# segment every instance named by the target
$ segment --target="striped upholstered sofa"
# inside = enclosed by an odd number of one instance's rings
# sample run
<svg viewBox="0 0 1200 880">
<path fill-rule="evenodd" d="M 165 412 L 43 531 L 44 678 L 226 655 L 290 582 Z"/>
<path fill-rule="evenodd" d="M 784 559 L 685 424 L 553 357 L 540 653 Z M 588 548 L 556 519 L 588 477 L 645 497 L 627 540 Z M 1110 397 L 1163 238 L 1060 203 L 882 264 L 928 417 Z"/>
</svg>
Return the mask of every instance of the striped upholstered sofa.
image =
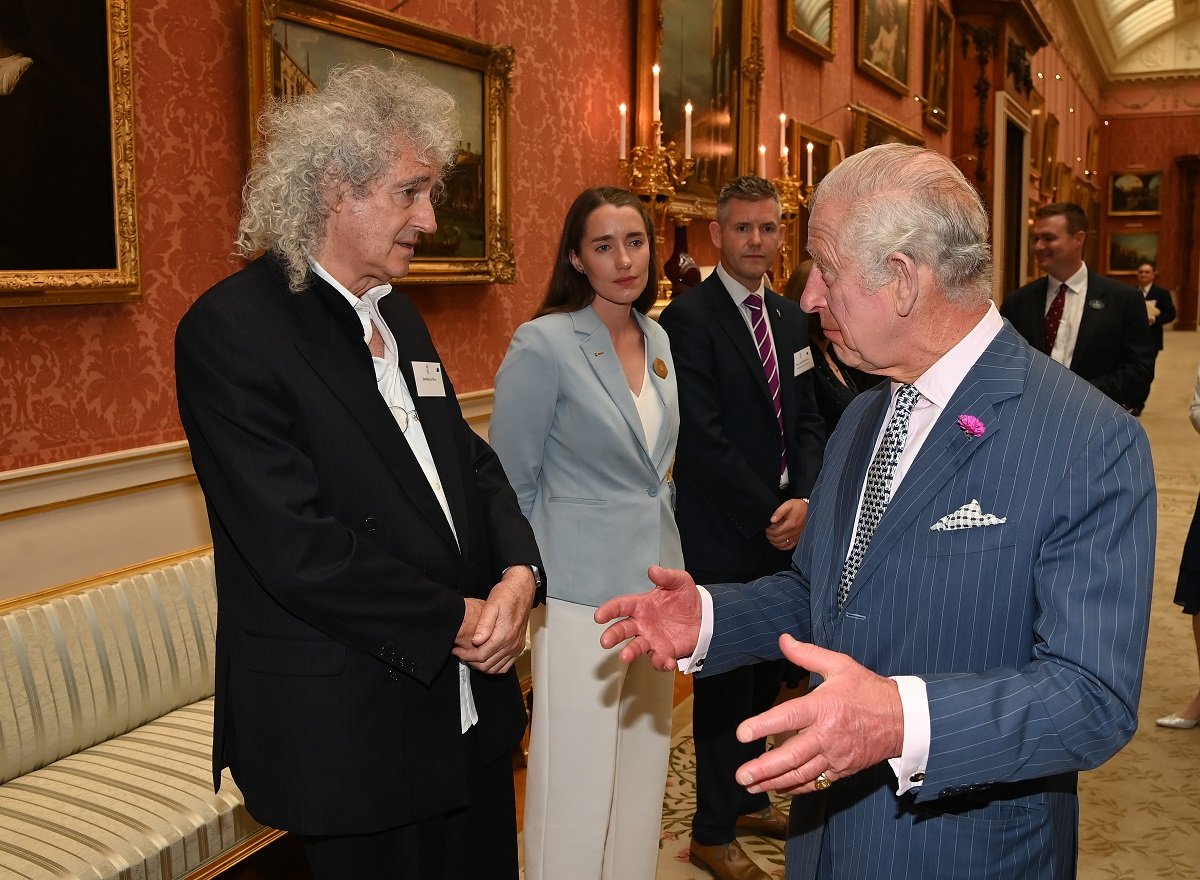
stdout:
<svg viewBox="0 0 1200 880">
<path fill-rule="evenodd" d="M 166 560 L 120 576 L 0 603 L 0 877 L 57 880 L 64 878 L 158 880 L 211 878 L 281 833 L 259 825 L 246 813 L 238 787 L 226 776 L 219 795 L 212 792 L 211 759 L 215 591 L 211 553 Z"/>
</svg>

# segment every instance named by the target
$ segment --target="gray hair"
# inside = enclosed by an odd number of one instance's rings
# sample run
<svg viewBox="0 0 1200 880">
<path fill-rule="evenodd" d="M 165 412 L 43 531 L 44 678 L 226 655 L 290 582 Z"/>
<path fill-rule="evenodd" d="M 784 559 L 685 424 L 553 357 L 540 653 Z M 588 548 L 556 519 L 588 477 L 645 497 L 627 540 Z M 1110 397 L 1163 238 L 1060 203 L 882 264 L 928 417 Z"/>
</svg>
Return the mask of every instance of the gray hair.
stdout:
<svg viewBox="0 0 1200 880">
<path fill-rule="evenodd" d="M 844 160 L 821 181 L 810 200 L 810 213 L 826 202 L 846 209 L 837 235 L 839 248 L 853 259 L 867 288 L 877 290 L 893 279 L 887 256 L 898 251 L 930 270 L 947 301 L 967 308 L 990 300 L 993 270 L 987 214 L 977 192 L 947 157 L 924 148 L 899 144 L 886 144 L 867 149 Z"/>
<path fill-rule="evenodd" d="M 343 189 L 361 198 L 397 158 L 397 149 L 411 148 L 415 159 L 445 174 L 454 160 L 460 138 L 459 118 L 453 97 L 430 83 L 414 65 L 389 55 L 388 63 L 336 69 L 322 89 L 290 100 L 273 102 L 258 120 L 263 141 L 242 191 L 243 209 L 235 242 L 239 254 L 249 257 L 268 249 L 283 259 L 292 291 L 303 290 L 309 270 L 307 256 L 321 245 L 331 207 L 327 194 Z"/>
</svg>

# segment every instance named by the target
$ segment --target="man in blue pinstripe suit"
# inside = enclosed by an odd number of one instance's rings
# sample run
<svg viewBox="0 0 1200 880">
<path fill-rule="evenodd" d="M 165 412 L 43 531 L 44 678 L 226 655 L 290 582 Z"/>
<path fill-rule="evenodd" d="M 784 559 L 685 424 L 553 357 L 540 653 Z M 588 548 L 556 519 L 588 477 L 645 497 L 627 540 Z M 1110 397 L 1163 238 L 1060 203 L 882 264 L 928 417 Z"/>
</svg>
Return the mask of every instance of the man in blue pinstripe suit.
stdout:
<svg viewBox="0 0 1200 880">
<path fill-rule="evenodd" d="M 795 728 L 800 733 L 736 771 L 749 790 L 779 790 L 806 797 L 804 808 L 791 810 L 787 878 L 1067 878 L 1075 876 L 1078 832 L 1077 772 L 1103 763 L 1128 741 L 1136 727 L 1153 567 L 1155 492 L 1147 439 L 1137 422 L 1097 390 L 1029 346 L 995 310 L 986 213 L 975 191 L 946 157 L 915 147 L 888 144 L 850 157 L 824 179 L 811 204 L 809 248 L 815 264 L 803 297 L 846 363 L 893 380 L 855 399 L 832 436 L 812 499 L 810 520 L 787 571 L 749 583 L 697 587 L 685 572 L 651 568 L 656 591 L 615 599 L 596 611 L 598 622 L 618 619 L 601 637 L 606 648 L 626 640 L 622 660 L 650 653 L 655 666 L 709 674 L 783 655 L 821 679 L 814 691 L 743 722 L 737 735 L 744 740 Z"/>
</svg>

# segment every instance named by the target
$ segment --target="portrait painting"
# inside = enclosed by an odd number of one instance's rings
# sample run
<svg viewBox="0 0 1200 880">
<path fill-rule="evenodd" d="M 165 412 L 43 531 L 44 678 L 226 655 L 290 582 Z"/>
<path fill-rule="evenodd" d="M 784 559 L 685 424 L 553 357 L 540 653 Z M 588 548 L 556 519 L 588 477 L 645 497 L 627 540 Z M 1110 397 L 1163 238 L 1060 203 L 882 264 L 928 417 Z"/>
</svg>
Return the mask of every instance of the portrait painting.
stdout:
<svg viewBox="0 0 1200 880">
<path fill-rule="evenodd" d="M 249 0 L 251 66 L 259 75 L 251 81 L 251 128 L 266 97 L 285 98 L 319 89 L 338 65 L 385 64 L 394 55 L 415 64 L 433 84 L 454 96 L 459 111 L 461 135 L 454 167 L 445 177 L 437 208 L 438 231 L 421 237 L 406 283 L 469 282 L 508 282 L 516 279 L 505 203 L 506 181 L 505 134 L 511 50 L 483 45 L 340 0 L 311 0 L 273 3 L 274 16 L 264 15 L 263 0 Z M 339 13 L 331 22 L 327 12 Z"/>
<path fill-rule="evenodd" d="M 663 144 L 673 142 L 682 150 L 685 130 L 685 104 L 692 103 L 692 152 L 696 169 L 677 192 L 675 207 L 688 203 L 699 213 L 713 213 L 717 192 L 725 182 L 753 166 L 757 141 L 756 101 L 749 100 L 760 86 L 743 71 L 743 62 L 755 41 L 760 39 L 760 0 L 738 3 L 727 0 L 638 0 L 637 95 L 636 144 L 649 144 L 652 130 L 652 65 L 660 64 L 660 106 Z"/>
<path fill-rule="evenodd" d="M 950 89 L 952 81 L 954 18 L 940 3 L 934 2 L 930 9 L 926 55 L 926 75 L 924 117 L 925 123 L 944 132 L 948 129 L 951 100 Z"/>
<path fill-rule="evenodd" d="M 1155 171 L 1116 171 L 1111 175 L 1109 193 L 1109 214 L 1118 216 L 1151 215 L 1161 214 L 1161 190 L 1163 174 L 1159 169 Z"/>
<path fill-rule="evenodd" d="M 837 9 L 835 0 L 783 0 L 786 12 L 785 21 L 785 34 L 788 39 L 826 59 L 831 59 L 836 55 Z"/>
<path fill-rule="evenodd" d="M 856 153 L 873 146 L 889 143 L 900 143 L 924 146 L 924 139 L 922 135 L 881 114 L 863 107 L 853 106 L 852 110 L 854 115 L 853 152 Z"/>
<path fill-rule="evenodd" d="M 909 64 L 909 43 L 913 14 L 913 0 L 858 0 L 858 17 L 857 64 L 860 69 L 900 95 L 908 95 L 910 87 Z"/>
<path fill-rule="evenodd" d="M 0 189 L 6 202 L 0 216 L 0 306 L 115 301 L 137 298 L 138 281 L 135 184 L 133 158 L 133 105 L 129 34 L 129 0 L 1 0 L 0 5 Z"/>
<path fill-rule="evenodd" d="M 1144 262 L 1157 263 L 1159 235 L 1157 231 L 1143 230 L 1110 231 L 1108 238 L 1108 263 L 1107 272 L 1112 275 L 1135 274 L 1139 265 Z"/>
</svg>

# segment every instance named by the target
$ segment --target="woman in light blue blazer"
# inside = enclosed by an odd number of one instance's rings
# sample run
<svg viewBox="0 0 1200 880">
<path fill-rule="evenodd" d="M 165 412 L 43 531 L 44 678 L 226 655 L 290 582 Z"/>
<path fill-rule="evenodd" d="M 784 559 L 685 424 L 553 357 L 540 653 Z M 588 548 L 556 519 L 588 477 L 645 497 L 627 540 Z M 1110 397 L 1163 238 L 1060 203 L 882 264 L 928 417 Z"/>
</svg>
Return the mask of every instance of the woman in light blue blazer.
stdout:
<svg viewBox="0 0 1200 880">
<path fill-rule="evenodd" d="M 583 191 L 567 214 L 548 293 L 536 317 L 517 330 L 497 377 L 490 440 L 534 529 L 547 571 L 548 601 L 533 615 L 533 710 L 524 818 L 526 880 L 652 880 L 655 874 L 669 742 L 674 677 L 654 671 L 647 661 L 624 669 L 616 654 L 601 649 L 593 610 L 610 597 L 647 587 L 649 565 L 682 566 L 670 475 L 680 420 L 674 369 L 666 333 L 644 313 L 655 303 L 657 284 L 653 229 L 642 203 L 626 190 L 606 187 Z"/>
</svg>

